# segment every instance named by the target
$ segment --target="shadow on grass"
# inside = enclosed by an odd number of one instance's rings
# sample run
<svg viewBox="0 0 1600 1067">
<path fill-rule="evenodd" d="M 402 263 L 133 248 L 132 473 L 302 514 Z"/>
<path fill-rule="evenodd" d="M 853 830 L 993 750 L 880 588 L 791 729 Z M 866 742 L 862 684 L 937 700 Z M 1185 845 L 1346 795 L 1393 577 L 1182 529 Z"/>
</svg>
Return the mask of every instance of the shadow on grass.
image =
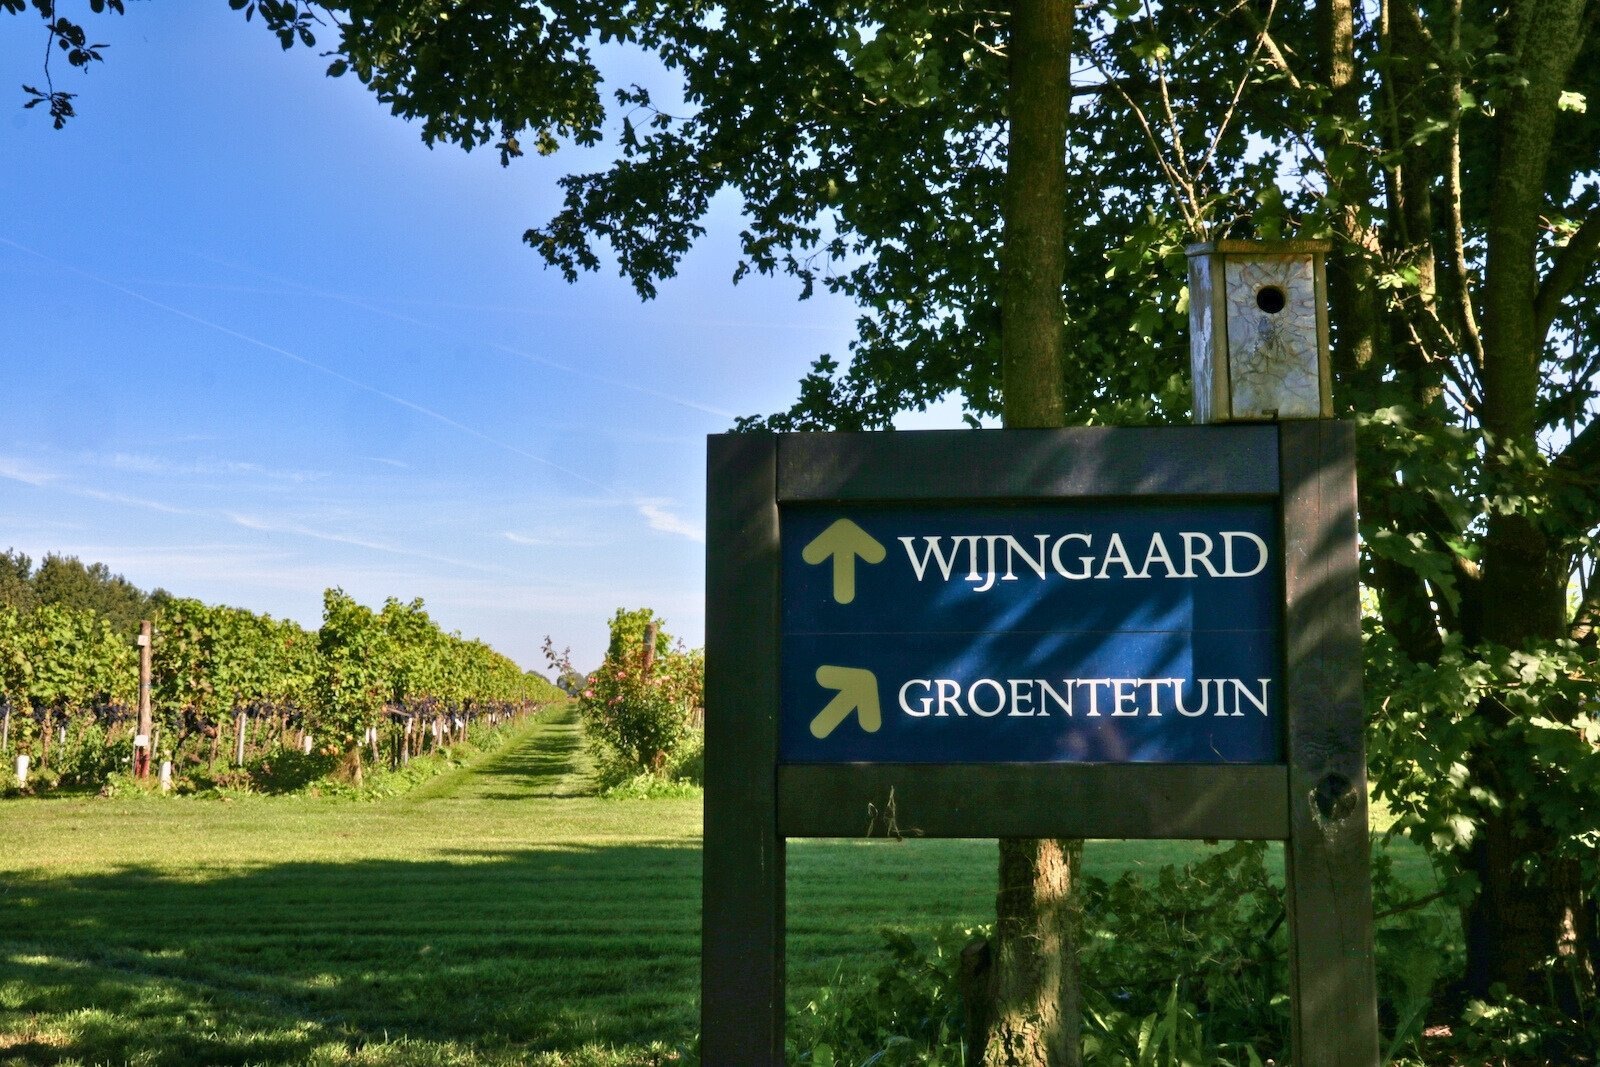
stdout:
<svg viewBox="0 0 1600 1067">
<path fill-rule="evenodd" d="M 458 860 L 283 864 L 210 878 L 182 879 L 141 866 L 84 876 L 11 875 L 0 884 L 0 1063 L 127 1062 L 157 1065 L 303 1062 L 331 1044 L 350 1050 L 397 1041 L 434 1047 L 420 1062 L 454 1062 L 447 1049 L 515 1061 L 523 1053 L 601 1045 L 622 1049 L 689 1041 L 697 1021 L 700 851 L 691 847 L 629 845 L 490 853 L 462 851 Z"/>
</svg>

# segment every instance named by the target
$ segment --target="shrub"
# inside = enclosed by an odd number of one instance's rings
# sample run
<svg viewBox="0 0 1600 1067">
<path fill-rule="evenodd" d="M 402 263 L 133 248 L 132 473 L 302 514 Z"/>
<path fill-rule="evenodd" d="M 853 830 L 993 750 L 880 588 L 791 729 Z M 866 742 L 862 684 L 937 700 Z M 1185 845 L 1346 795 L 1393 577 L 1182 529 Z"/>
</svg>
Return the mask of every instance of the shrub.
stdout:
<svg viewBox="0 0 1600 1067">
<path fill-rule="evenodd" d="M 1080 954 L 1084 988 L 1084 1063 L 1090 1067 L 1131 1064 L 1260 1065 L 1273 1055 L 1281 1062 L 1287 1047 L 1286 943 L 1282 890 L 1269 879 L 1262 842 L 1240 842 L 1185 867 L 1164 866 L 1151 877 L 1126 874 L 1114 880 L 1083 878 Z M 964 1037 L 957 975 L 961 949 L 986 930 L 946 930 L 925 941 L 885 930 L 886 961 L 870 975 L 838 976 L 812 999 L 791 1021 L 790 1062 L 813 1064 L 962 1064 Z"/>
<path fill-rule="evenodd" d="M 852 976 L 838 974 L 790 1020 L 787 1062 L 825 1067 L 870 1063 L 878 1067 L 918 1064 L 933 1067 L 955 1067 L 963 1062 L 961 1007 L 955 988 L 961 948 L 976 935 L 972 930 L 946 930 L 925 942 L 896 929 L 880 930 L 886 959 L 872 974 Z"/>
<path fill-rule="evenodd" d="M 646 649 L 640 644 L 609 655 L 598 670 L 586 677 L 577 702 L 586 733 L 595 754 L 601 788 L 614 788 L 642 775 L 665 781 L 687 780 L 699 784 L 703 742 L 693 717 L 704 701 L 704 653 L 680 649 L 662 653 Z M 559 674 L 570 667 L 563 653 L 556 653 L 547 638 L 546 650 Z"/>
<path fill-rule="evenodd" d="M 97 787 L 113 774 L 131 765 L 131 739 L 124 737 L 119 744 L 108 744 L 107 729 L 100 724 L 91 721 L 69 730 L 67 740 L 52 747 L 50 755 L 50 767 L 56 771 L 62 784 Z"/>
<path fill-rule="evenodd" d="M 1187 1047 L 1196 1040 L 1229 1062 L 1248 1063 L 1247 1050 L 1282 1059 L 1288 1045 L 1287 949 L 1282 890 L 1268 875 L 1264 842 L 1240 842 L 1221 848 L 1197 863 L 1163 866 L 1151 876 L 1126 873 L 1111 881 L 1085 876 L 1082 895 L 1085 920 L 1081 952 L 1088 1031 L 1092 1036 L 1099 1028 L 1105 1049 L 1127 1054 L 1126 1037 L 1137 1038 L 1153 1017 L 1154 1034 L 1166 1034 L 1167 1048 Z"/>
</svg>

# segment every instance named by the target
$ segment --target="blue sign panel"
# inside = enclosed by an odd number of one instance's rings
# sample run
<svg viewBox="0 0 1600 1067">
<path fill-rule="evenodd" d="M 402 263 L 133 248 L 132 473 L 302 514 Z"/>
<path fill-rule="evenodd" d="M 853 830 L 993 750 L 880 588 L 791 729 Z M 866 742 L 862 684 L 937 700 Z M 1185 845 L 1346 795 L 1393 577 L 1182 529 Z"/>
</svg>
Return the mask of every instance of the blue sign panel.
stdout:
<svg viewBox="0 0 1600 1067">
<path fill-rule="evenodd" d="M 787 508 L 781 514 L 782 650 L 780 757 L 784 762 L 1108 762 L 1281 763 L 1280 577 L 1282 570 L 1272 504 L 1104 505 L 1074 503 L 1042 506 Z"/>
</svg>

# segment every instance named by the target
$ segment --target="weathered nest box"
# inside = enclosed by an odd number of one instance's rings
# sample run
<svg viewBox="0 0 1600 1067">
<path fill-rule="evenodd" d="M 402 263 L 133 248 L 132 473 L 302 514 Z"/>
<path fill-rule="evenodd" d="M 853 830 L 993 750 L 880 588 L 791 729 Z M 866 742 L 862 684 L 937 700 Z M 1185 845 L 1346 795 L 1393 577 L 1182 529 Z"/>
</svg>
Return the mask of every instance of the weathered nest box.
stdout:
<svg viewBox="0 0 1600 1067">
<path fill-rule="evenodd" d="M 1328 418 L 1332 416 L 1324 258 L 1329 246 L 1323 241 L 1260 242 L 1220 240 L 1189 246 L 1189 305 L 1195 422 L 1203 424 L 1236 421 Z"/>
</svg>

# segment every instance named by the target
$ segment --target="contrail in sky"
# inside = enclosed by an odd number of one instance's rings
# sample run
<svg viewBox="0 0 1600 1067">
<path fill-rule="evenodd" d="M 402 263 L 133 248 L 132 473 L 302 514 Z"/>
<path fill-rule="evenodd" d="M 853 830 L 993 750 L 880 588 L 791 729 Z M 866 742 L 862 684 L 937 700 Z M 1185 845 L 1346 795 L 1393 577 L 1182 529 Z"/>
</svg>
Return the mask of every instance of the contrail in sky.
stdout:
<svg viewBox="0 0 1600 1067">
<path fill-rule="evenodd" d="M 738 415 L 690 399 L 656 390 L 627 381 L 596 374 L 568 364 L 493 341 L 478 341 L 491 349 L 583 379 L 649 396 L 720 418 L 733 421 Z M 243 264 L 220 259 L 197 251 L 191 251 L 195 257 L 232 269 L 241 270 L 316 297 L 350 305 L 371 313 L 443 334 L 452 332 L 443 327 L 373 304 L 354 296 L 321 289 Z"/>
<path fill-rule="evenodd" d="M 535 462 L 599 489 L 611 496 L 619 496 L 612 487 L 540 456 L 493 437 L 435 410 L 351 377 L 339 371 L 281 347 L 152 298 L 115 282 L 53 258 L 0 235 L 0 243 L 109 288 L 141 302 L 300 364 L 352 387 L 371 394 L 508 452 Z"/>
</svg>

